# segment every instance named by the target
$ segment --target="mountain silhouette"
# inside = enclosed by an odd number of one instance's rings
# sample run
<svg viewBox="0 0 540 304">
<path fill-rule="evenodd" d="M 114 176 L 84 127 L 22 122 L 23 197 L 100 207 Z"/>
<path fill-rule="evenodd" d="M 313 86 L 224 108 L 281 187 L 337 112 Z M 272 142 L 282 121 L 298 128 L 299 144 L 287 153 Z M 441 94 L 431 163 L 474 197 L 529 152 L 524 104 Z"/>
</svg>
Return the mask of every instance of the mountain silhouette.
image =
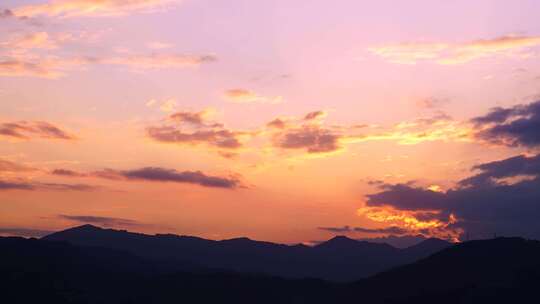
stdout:
<svg viewBox="0 0 540 304">
<path fill-rule="evenodd" d="M 369 295 L 366 299 L 370 303 L 527 303 L 538 302 L 537 286 L 540 282 L 540 241 L 527 240 L 520 238 L 495 238 L 497 239 L 472 241 L 459 244 L 443 250 L 417 262 L 390 270 L 353 284 L 352 290 Z"/>
<path fill-rule="evenodd" d="M 338 236 L 312 247 L 301 245 L 286 245 L 252 240 L 247 238 L 239 238 L 217 241 L 188 236 L 180 236 L 168 234 L 149 235 L 130 232 L 123 230 L 105 229 L 90 225 L 85 225 L 50 234 L 41 239 L 51 241 L 64 241 L 81 246 L 102 247 L 125 251 L 140 257 L 180 262 L 202 268 L 222 269 L 247 273 L 258 273 L 290 278 L 317 278 L 338 281 L 350 281 L 367 277 L 384 270 L 418 260 L 452 244 L 441 240 L 427 240 L 413 247 L 402 249 L 395 248 L 387 244 L 373 243 L 351 239 L 344 236 Z"/>
<path fill-rule="evenodd" d="M 514 238 L 502 238 L 480 241 L 472 241 L 452 246 L 413 263 L 395 268 L 358 281 L 346 283 L 335 283 L 314 279 L 286 279 L 273 276 L 208 269 L 204 272 L 199 269 L 187 270 L 182 265 L 152 258 L 145 258 L 120 250 L 101 247 L 78 246 L 64 241 L 48 241 L 44 240 L 0 237 L 0 283 L 3 303 L 51 303 L 58 304 L 129 303 L 136 304 L 161 303 L 339 303 L 513 303 L 536 303 L 538 299 L 537 287 L 540 282 L 540 242 Z M 318 250 L 333 250 L 346 248 L 350 245 L 362 248 L 366 245 L 340 236 L 311 249 Z M 242 238 L 225 241 L 228 245 L 245 244 L 252 246 L 254 241 Z M 74 232 L 84 230 L 102 233 L 103 228 L 85 227 Z M 277 244 L 265 243 L 272 248 Z M 430 246 L 439 242 L 431 240 Z M 192 238 L 198 243 L 203 239 Z"/>
</svg>

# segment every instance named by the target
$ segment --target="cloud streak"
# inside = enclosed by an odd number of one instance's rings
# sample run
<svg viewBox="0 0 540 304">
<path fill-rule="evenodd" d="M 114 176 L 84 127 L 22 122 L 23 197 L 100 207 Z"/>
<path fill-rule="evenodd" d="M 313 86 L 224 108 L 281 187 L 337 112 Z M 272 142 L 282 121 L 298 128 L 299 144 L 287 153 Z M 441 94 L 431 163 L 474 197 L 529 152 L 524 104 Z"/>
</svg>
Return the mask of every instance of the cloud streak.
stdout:
<svg viewBox="0 0 540 304">
<path fill-rule="evenodd" d="M 17 57 L 0 59 L 0 76 L 9 77 L 33 77 L 55 79 L 65 76 L 68 71 L 79 70 L 92 65 L 115 65 L 128 67 L 134 70 L 180 69 L 199 66 L 200 65 L 217 61 L 217 56 L 209 55 L 169 54 L 145 54 L 127 55 L 125 54 L 120 56 L 102 57 L 83 57 L 63 58 L 55 57 L 21 58 Z"/>
<path fill-rule="evenodd" d="M 50 123 L 42 121 L 17 121 L 19 122 L 3 123 L 0 124 L 0 136 L 11 138 L 22 139 L 29 139 L 36 137 L 51 139 L 68 140 L 74 140 L 77 138 L 75 136 Z"/>
<path fill-rule="evenodd" d="M 369 48 L 368 51 L 380 57 L 389 62 L 399 64 L 415 64 L 423 62 L 427 62 L 444 65 L 455 65 L 467 63 L 475 60 L 497 56 L 515 56 L 528 49 L 540 45 L 540 37 L 536 36 L 503 36 L 498 38 L 471 41 L 463 43 L 452 44 L 448 43 L 414 42 L 378 46 Z"/>
<path fill-rule="evenodd" d="M 92 185 L 84 184 L 73 184 L 55 183 L 39 182 L 19 180 L 12 181 L 4 180 L 0 180 L 0 191 L 20 190 L 25 191 L 67 191 L 86 192 L 90 192 L 95 191 L 101 189 L 101 187 Z"/>
<path fill-rule="evenodd" d="M 80 223 L 91 224 L 96 224 L 105 227 L 130 227 L 145 226 L 145 225 L 137 221 L 129 219 L 111 217 L 107 217 L 86 215 L 69 215 L 59 214 L 58 218 L 76 222 Z"/>
<path fill-rule="evenodd" d="M 35 171 L 38 169 L 29 166 L 16 163 L 8 160 L 2 159 L 0 157 L 0 173 L 5 172 L 24 172 Z"/>
<path fill-rule="evenodd" d="M 65 169 L 55 169 L 50 173 L 54 175 L 68 177 L 90 177 L 114 180 L 141 181 L 158 182 L 184 183 L 200 185 L 204 187 L 215 188 L 234 189 L 241 186 L 240 181 L 234 177 L 224 177 L 209 175 L 199 171 L 178 171 L 174 169 L 170 169 L 157 167 L 144 167 L 144 168 L 129 170 L 118 170 L 108 169 L 86 173 L 82 173 Z"/>
<path fill-rule="evenodd" d="M 408 234 L 409 230 L 396 226 L 392 226 L 381 228 L 374 228 L 356 227 L 352 227 L 347 225 L 342 227 L 317 227 L 318 231 L 319 230 L 325 231 L 333 233 L 343 233 L 343 234 L 356 232 L 368 234 L 386 234 L 399 235 Z"/>
<path fill-rule="evenodd" d="M 263 96 L 249 90 L 240 88 L 236 88 L 234 89 L 230 89 L 224 92 L 224 97 L 231 102 L 238 103 L 264 103 L 275 104 L 283 102 L 283 98 L 281 96 L 271 97 Z"/>
<path fill-rule="evenodd" d="M 132 13 L 153 12 L 167 7 L 172 4 L 180 2 L 176 0 L 51 0 L 46 3 L 22 6 L 11 10 L 14 15 L 20 17 L 34 17 L 41 16 L 67 18 L 78 17 L 106 17 L 127 15 Z"/>
</svg>

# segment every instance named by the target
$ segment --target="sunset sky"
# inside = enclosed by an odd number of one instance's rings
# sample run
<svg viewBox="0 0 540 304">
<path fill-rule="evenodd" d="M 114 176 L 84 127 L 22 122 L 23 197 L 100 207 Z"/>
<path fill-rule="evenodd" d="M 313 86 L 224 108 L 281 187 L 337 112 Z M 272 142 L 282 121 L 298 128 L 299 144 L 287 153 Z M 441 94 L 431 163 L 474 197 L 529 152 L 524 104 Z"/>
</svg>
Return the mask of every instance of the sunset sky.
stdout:
<svg viewBox="0 0 540 304">
<path fill-rule="evenodd" d="M 407 1 L 235 0 L 5 0 L 0 2 L 0 235 L 36 236 L 84 223 L 148 233 L 172 233 L 218 239 L 246 236 L 255 239 L 287 243 L 315 242 L 341 233 L 356 238 L 419 234 L 453 240 L 497 234 L 540 238 L 540 81 L 540 2 L 536 0 L 411 0 Z"/>
</svg>

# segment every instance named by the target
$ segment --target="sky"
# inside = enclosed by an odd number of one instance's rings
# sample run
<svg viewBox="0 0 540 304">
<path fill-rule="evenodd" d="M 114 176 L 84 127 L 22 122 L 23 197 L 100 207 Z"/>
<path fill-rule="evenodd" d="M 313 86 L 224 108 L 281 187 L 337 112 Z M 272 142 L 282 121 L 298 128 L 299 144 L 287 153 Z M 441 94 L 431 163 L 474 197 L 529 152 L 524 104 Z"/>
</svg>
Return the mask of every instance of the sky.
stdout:
<svg viewBox="0 0 540 304">
<path fill-rule="evenodd" d="M 339 234 L 355 238 L 420 235 L 457 241 L 472 238 L 485 238 L 497 234 L 540 238 L 540 110 L 540 3 L 535 0 L 412 0 L 408 1 L 236 0 L 4 0 L 0 6 L 0 235 L 37 236 L 85 223 L 146 233 L 173 233 L 221 240 L 240 236 L 283 243 L 313 243 Z"/>
</svg>

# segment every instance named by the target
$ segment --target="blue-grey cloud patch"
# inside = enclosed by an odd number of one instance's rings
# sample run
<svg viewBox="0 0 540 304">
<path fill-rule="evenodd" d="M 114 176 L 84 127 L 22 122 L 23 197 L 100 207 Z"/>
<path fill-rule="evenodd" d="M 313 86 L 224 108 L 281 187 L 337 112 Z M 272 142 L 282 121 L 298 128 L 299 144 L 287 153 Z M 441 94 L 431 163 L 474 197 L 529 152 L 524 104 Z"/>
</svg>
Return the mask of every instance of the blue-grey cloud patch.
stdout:
<svg viewBox="0 0 540 304">
<path fill-rule="evenodd" d="M 227 178 L 207 175 L 200 171 L 182 171 L 182 172 L 172 169 L 168 169 L 156 167 L 146 167 L 141 169 L 125 171 L 121 171 L 121 173 L 125 178 L 130 179 L 164 182 L 168 182 L 187 183 L 196 184 L 207 187 L 228 188 L 230 189 L 238 187 L 239 180 L 232 178 Z"/>
<path fill-rule="evenodd" d="M 83 173 L 66 169 L 54 169 L 50 174 L 67 177 L 93 177 L 114 180 L 143 181 L 156 182 L 161 182 L 182 183 L 193 184 L 205 187 L 215 188 L 234 189 L 242 186 L 238 178 L 231 176 L 226 177 L 210 175 L 204 173 L 200 171 L 180 171 L 172 169 L 157 167 L 145 167 L 140 169 L 124 170 L 105 169 L 88 173 Z"/>
<path fill-rule="evenodd" d="M 508 108 L 493 108 L 490 113 L 483 116 L 477 117 L 472 120 L 478 130 L 476 137 L 494 144 L 504 145 L 514 147 L 520 146 L 532 148 L 540 146 L 540 100 L 529 104 L 519 105 Z"/>
<path fill-rule="evenodd" d="M 23 191 L 69 191 L 88 192 L 95 191 L 101 189 L 101 187 L 93 185 L 85 184 L 53 183 L 45 182 L 41 182 L 21 180 L 0 180 L 0 191 L 14 191 L 18 190 Z"/>
</svg>

